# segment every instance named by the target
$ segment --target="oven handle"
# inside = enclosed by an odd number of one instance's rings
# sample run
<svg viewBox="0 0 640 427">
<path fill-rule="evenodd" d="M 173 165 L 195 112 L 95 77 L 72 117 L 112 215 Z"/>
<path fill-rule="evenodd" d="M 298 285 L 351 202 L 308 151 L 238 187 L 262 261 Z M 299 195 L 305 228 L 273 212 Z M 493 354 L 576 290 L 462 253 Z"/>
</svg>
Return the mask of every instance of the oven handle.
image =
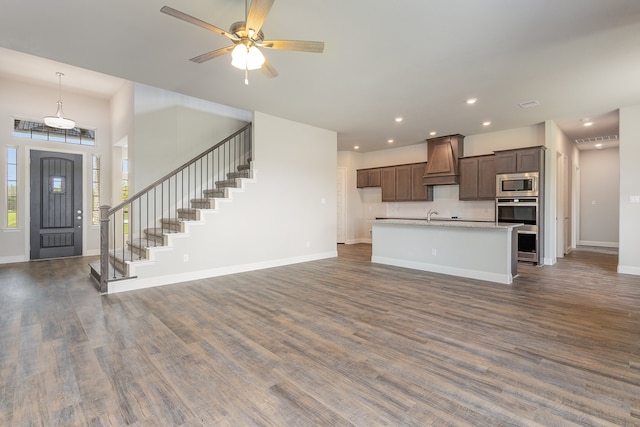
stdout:
<svg viewBox="0 0 640 427">
<path fill-rule="evenodd" d="M 503 206 L 516 206 L 533 207 L 537 207 L 539 203 L 531 202 L 502 202 L 497 204 L 498 207 Z"/>
<path fill-rule="evenodd" d="M 522 230 L 518 230 L 518 234 L 530 234 L 534 235 L 537 234 L 537 231 Z"/>
</svg>

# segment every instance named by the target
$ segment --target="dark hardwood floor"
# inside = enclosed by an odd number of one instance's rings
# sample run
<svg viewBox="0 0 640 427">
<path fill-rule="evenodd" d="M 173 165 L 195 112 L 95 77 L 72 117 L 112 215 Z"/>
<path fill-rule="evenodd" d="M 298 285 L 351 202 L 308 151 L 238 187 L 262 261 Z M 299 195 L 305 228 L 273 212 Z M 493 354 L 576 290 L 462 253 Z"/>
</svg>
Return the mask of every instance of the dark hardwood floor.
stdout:
<svg viewBox="0 0 640 427">
<path fill-rule="evenodd" d="M 463 279 L 370 263 L 370 245 L 340 245 L 337 258 L 101 297 L 88 276 L 87 257 L 0 266 L 0 425 L 123 426 L 347 426 L 429 426 L 640 426 L 640 277 L 616 274 L 617 254 L 580 248 L 551 267 L 520 266 L 520 275 L 511 286 Z"/>
</svg>

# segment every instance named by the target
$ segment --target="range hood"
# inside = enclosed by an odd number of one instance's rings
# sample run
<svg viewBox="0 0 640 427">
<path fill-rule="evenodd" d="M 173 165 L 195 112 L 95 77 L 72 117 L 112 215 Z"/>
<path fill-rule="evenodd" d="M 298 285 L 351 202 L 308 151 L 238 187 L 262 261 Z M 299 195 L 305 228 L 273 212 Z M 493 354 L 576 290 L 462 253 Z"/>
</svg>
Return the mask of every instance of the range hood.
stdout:
<svg viewBox="0 0 640 427">
<path fill-rule="evenodd" d="M 427 160 L 427 164 L 423 178 L 423 186 L 459 184 L 459 174 L 458 159 L 463 156 L 463 144 L 464 136 L 458 134 L 435 138 L 427 139 L 427 147 L 428 153 Z"/>
</svg>

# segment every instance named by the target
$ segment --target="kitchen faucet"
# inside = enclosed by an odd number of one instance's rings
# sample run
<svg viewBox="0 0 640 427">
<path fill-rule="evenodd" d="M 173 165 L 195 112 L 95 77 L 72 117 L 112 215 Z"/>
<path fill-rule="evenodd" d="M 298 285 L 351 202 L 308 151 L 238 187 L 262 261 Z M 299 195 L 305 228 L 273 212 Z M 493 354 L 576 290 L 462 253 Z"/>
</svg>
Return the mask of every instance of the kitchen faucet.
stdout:
<svg viewBox="0 0 640 427">
<path fill-rule="evenodd" d="M 439 212 L 435 211 L 436 210 L 429 209 L 427 213 L 427 217 L 426 217 L 428 222 L 431 222 L 431 219 L 432 215 L 439 215 Z"/>
</svg>

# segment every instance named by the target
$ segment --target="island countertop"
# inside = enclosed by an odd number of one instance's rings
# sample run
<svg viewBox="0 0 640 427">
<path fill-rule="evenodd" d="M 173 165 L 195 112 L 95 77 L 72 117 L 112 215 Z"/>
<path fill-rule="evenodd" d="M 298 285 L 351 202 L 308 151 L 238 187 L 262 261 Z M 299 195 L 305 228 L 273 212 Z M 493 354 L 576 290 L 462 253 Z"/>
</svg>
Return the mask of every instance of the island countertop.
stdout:
<svg viewBox="0 0 640 427">
<path fill-rule="evenodd" d="M 498 223 L 490 221 L 473 221 L 454 219 L 433 219 L 429 221 L 425 219 L 411 218 L 379 218 L 372 221 L 375 224 L 388 224 L 411 225 L 423 226 L 444 227 L 471 228 L 507 229 L 511 229 L 523 226 L 523 223 Z"/>
</svg>

